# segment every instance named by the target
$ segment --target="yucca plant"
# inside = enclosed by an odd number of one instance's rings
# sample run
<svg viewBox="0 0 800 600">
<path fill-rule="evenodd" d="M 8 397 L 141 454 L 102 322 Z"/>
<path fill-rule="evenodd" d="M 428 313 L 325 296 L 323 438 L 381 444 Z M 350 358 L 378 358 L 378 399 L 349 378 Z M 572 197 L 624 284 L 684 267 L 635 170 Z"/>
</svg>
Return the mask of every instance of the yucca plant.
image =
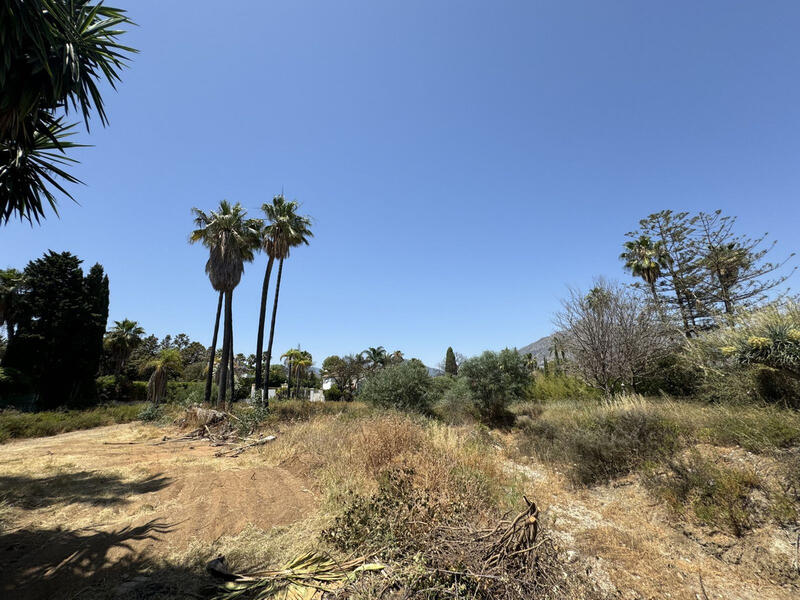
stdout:
<svg viewBox="0 0 800 600">
<path fill-rule="evenodd" d="M 751 365 L 755 364 L 767 366 L 784 372 L 796 378 L 800 378 L 800 306 L 793 301 L 764 307 L 755 311 L 738 315 L 730 325 L 703 336 L 692 343 L 691 348 L 708 358 L 735 360 L 740 364 Z"/>
<path fill-rule="evenodd" d="M 124 11 L 89 0 L 6 0 L 0 7 L 0 224 L 14 216 L 31 221 L 43 218 L 45 204 L 56 210 L 56 192 L 72 198 L 63 184 L 79 182 L 62 168 L 76 161 L 65 155 L 65 150 L 76 146 L 68 139 L 74 125 L 63 124 L 63 117 L 71 110 L 80 111 L 88 130 L 89 118 L 94 111 L 104 126 L 108 121 L 99 85 L 105 81 L 114 87 L 128 58 L 136 50 L 118 43 L 124 32 L 119 27 L 131 24 Z"/>
</svg>

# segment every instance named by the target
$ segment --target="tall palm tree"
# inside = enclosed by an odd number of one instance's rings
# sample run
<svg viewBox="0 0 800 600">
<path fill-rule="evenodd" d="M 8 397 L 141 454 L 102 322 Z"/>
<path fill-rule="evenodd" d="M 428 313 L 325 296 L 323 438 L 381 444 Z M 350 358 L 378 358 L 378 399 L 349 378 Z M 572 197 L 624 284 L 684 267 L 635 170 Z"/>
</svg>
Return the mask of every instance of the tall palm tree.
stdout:
<svg viewBox="0 0 800 600">
<path fill-rule="evenodd" d="M 311 221 L 309 217 L 298 215 L 296 211 L 299 207 L 297 201 L 286 201 L 282 194 L 273 198 L 272 204 L 265 203 L 262 207 L 270 222 L 265 226 L 262 238 L 263 246 L 269 256 L 268 275 L 272 263 L 277 259 L 279 263 L 269 337 L 266 354 L 266 377 L 264 377 L 263 398 L 267 398 L 269 383 L 269 367 L 272 355 L 272 350 L 282 274 L 285 259 L 289 257 L 290 249 L 304 244 L 308 246 L 310 238 L 314 236 L 311 230 Z M 263 339 L 263 328 L 262 323 L 266 306 L 265 299 L 266 290 L 262 288 L 262 300 L 258 340 Z M 261 354 L 257 347 L 256 357 L 259 362 Z"/>
<path fill-rule="evenodd" d="M 287 391 L 290 396 L 291 391 L 292 373 L 294 363 L 302 358 L 302 352 L 298 349 L 289 349 L 280 357 L 284 361 L 287 367 Z"/>
<path fill-rule="evenodd" d="M 166 393 L 167 383 L 169 375 L 180 370 L 182 364 L 180 352 L 175 348 L 162 350 L 157 357 L 148 362 L 143 369 L 155 368 L 147 384 L 147 400 L 157 405 L 164 397 Z"/>
<path fill-rule="evenodd" d="M 638 239 L 629 241 L 624 244 L 625 250 L 619 257 L 625 262 L 625 267 L 636 277 L 640 277 L 648 284 L 656 306 L 660 308 L 661 304 L 656 289 L 656 282 L 662 275 L 663 270 L 669 266 L 671 259 L 660 240 L 654 243 L 648 236 L 642 235 Z"/>
<path fill-rule="evenodd" d="M 295 381 L 296 393 L 300 386 L 300 382 L 306 377 L 306 369 L 312 366 L 313 362 L 311 354 L 308 351 L 302 350 L 299 356 L 294 362 L 295 374 Z"/>
<path fill-rule="evenodd" d="M 220 204 L 219 209 L 208 214 L 196 208 L 192 209 L 196 228 L 190 235 L 190 243 L 200 242 L 209 249 L 209 257 L 205 269 L 214 290 L 219 292 L 218 306 L 212 343 L 209 359 L 209 369 L 206 382 L 206 402 L 210 402 L 211 388 L 221 307 L 223 296 L 225 301 L 222 356 L 220 361 L 219 386 L 217 403 L 221 406 L 224 404 L 232 351 L 232 301 L 233 291 L 240 281 L 244 270 L 244 263 L 252 261 L 258 244 L 261 226 L 261 221 L 246 218 L 246 212 L 239 203 L 232 205 L 224 199 Z M 231 398 L 233 398 L 233 386 L 231 380 Z"/>
<path fill-rule="evenodd" d="M 107 348 L 111 353 L 114 360 L 115 370 L 115 379 L 118 380 L 121 372 L 126 362 L 135 348 L 140 344 L 145 331 L 136 321 L 125 319 L 123 321 L 114 321 L 114 326 L 106 335 L 104 342 Z"/>
</svg>

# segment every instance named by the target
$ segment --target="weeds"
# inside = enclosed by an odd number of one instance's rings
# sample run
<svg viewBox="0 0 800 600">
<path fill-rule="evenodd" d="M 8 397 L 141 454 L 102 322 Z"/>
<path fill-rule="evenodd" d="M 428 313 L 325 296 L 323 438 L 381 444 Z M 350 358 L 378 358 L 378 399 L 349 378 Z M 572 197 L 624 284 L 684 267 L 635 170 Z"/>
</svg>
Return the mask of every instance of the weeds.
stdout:
<svg viewBox="0 0 800 600">
<path fill-rule="evenodd" d="M 672 461 L 666 474 L 646 479 L 654 493 L 680 514 L 684 514 L 690 508 L 695 519 L 704 525 L 721 529 L 737 536 L 741 536 L 760 522 L 763 516 L 753 500 L 753 492 L 764 488 L 761 479 L 751 470 L 722 465 L 701 456 L 696 450 L 679 460 Z"/>
<path fill-rule="evenodd" d="M 639 400 L 630 400 L 563 411 L 563 405 L 556 410 L 544 411 L 539 418 L 524 418 L 524 436 L 520 449 L 525 453 L 533 453 L 546 462 L 568 465 L 572 479 L 578 484 L 589 485 L 606 482 L 614 478 L 625 475 L 650 463 L 670 458 L 680 446 L 680 428 L 676 422 Z"/>
</svg>

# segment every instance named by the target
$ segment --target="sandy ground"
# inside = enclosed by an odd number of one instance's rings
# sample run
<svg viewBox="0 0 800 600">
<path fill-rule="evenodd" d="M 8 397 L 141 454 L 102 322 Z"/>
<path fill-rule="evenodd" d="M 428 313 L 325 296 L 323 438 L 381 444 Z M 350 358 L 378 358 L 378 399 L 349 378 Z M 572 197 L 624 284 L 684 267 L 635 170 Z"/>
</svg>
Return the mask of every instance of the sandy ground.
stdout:
<svg viewBox="0 0 800 600">
<path fill-rule="evenodd" d="M 284 469 L 269 466 L 247 454 L 237 458 L 213 457 L 216 450 L 204 442 L 161 442 L 165 429 L 137 424 L 126 424 L 9 443 L 0 447 L 0 549 L 5 575 L 0 583 L 0 596 L 11 598 L 80 598 L 80 588 L 96 576 L 110 577 L 115 569 L 122 573 L 146 556 L 167 556 L 185 551 L 190 545 L 209 544 L 225 535 L 235 535 L 251 526 L 264 530 L 298 521 L 313 512 L 316 502 L 308 482 Z M 178 431 L 166 431 L 177 438 Z"/>
</svg>

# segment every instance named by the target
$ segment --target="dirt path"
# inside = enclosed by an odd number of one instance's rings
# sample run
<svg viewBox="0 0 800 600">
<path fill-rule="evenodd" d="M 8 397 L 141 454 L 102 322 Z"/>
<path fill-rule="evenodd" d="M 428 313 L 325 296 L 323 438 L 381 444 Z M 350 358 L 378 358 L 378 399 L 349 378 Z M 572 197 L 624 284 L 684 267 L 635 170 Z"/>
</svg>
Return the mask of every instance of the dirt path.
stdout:
<svg viewBox="0 0 800 600">
<path fill-rule="evenodd" d="M 65 586 L 86 584 L 86 577 L 120 568 L 145 556 L 162 557 L 181 552 L 193 544 L 209 544 L 224 535 L 235 535 L 250 526 L 265 530 L 305 518 L 314 511 L 315 499 L 308 482 L 284 469 L 263 464 L 255 452 L 237 459 L 213 457 L 216 449 L 205 443 L 168 442 L 157 445 L 166 430 L 137 424 L 125 424 L 0 445 L 0 557 L 12 576 L 5 575 L 0 591 L 19 594 L 8 597 L 70 597 Z"/>
</svg>

